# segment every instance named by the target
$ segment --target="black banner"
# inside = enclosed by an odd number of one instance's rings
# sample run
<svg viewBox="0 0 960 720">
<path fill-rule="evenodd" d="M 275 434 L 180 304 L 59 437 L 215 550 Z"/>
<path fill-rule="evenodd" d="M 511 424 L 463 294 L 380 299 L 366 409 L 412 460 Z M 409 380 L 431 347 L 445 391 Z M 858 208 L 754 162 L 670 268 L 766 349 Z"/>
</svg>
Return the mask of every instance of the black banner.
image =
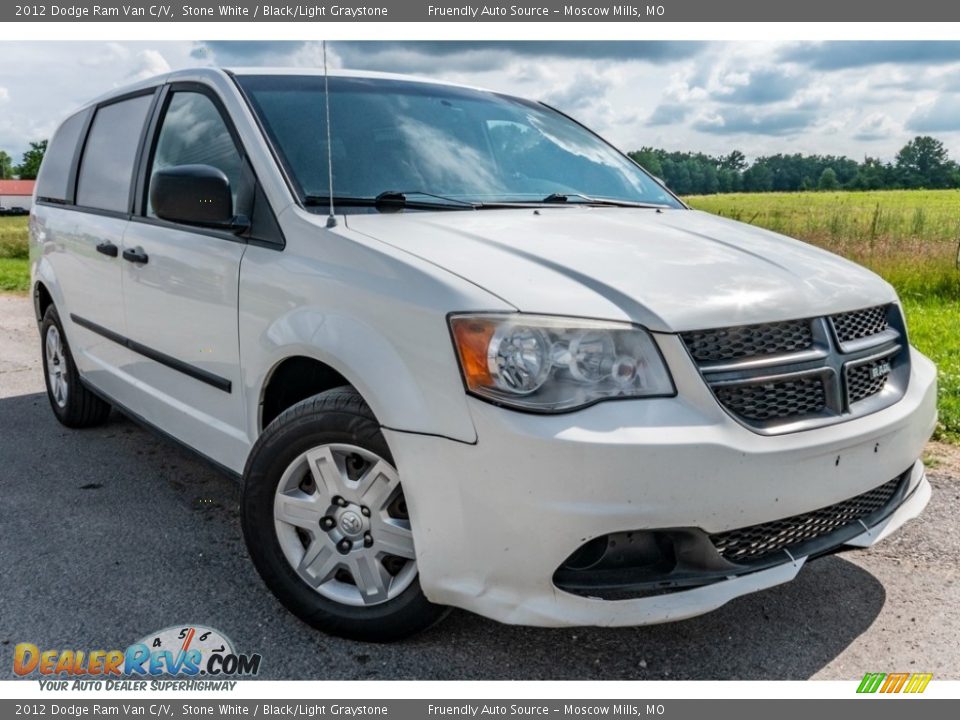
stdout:
<svg viewBox="0 0 960 720">
<path fill-rule="evenodd" d="M 657 0 L 647 3 L 565 2 L 561 0 L 523 0 L 511 3 L 475 3 L 452 0 L 381 0 L 333 2 L 262 2 L 247 0 L 220 3 L 153 1 L 147 2 L 69 0 L 64 2 L 23 4 L 3 4 L 0 8 L 0 22 L 272 22 L 490 22 L 616 22 L 633 23 L 656 22 L 779 22 L 947 22 L 960 20 L 960 3 L 945 3 L 940 0 L 915 0 L 909 3 L 888 0 L 837 3 L 831 0 L 808 0 L 802 3 L 777 3 L 766 0 Z"/>
<path fill-rule="evenodd" d="M 140 717 L 167 720 L 221 719 L 242 717 L 272 720 L 346 718 L 352 720 L 372 720 L 379 717 L 397 720 L 475 720 L 549 718 L 564 720 L 575 718 L 668 718 L 674 720 L 765 718 L 775 717 L 779 720 L 807 720 L 818 717 L 857 717 L 860 713 L 874 720 L 901 720 L 907 713 L 912 720 L 935 720 L 956 716 L 960 702 L 952 700 L 910 701 L 909 711 L 897 700 L 638 700 L 419 700 L 408 699 L 374 700 L 324 700 L 302 699 L 241 700 L 225 697 L 220 700 L 158 697 L 146 700 L 125 699 L 0 701 L 0 716 L 7 719 L 32 717 L 53 718 Z"/>
</svg>

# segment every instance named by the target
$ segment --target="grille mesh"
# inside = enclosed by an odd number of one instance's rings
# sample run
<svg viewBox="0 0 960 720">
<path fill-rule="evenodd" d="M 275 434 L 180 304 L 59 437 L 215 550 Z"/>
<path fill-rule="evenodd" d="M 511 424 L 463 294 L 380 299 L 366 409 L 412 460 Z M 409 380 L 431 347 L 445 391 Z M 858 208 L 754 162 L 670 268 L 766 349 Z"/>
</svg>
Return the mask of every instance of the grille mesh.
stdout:
<svg viewBox="0 0 960 720">
<path fill-rule="evenodd" d="M 715 387 L 715 393 L 719 401 L 731 411 L 746 419 L 760 422 L 801 416 L 822 411 L 825 406 L 825 395 L 822 380 L 817 376 L 809 376 L 793 380 L 753 385 L 719 386 Z"/>
<path fill-rule="evenodd" d="M 899 341 L 899 315 L 894 306 L 887 304 L 828 316 L 683 332 L 680 338 L 719 402 L 732 415 L 763 433 L 788 432 L 796 420 L 810 427 L 842 422 L 843 418 L 867 413 L 893 403 L 903 394 L 902 382 L 910 360 Z M 854 365 L 873 353 L 887 353 L 887 358 L 864 365 Z M 892 363 L 895 371 L 872 376 L 884 362 Z M 860 402 L 889 390 L 874 403 Z M 842 365 L 846 368 L 839 375 L 832 370 Z"/>
<path fill-rule="evenodd" d="M 742 326 L 683 333 L 682 338 L 694 359 L 699 363 L 732 360 L 742 358 L 794 352 L 809 349 L 813 344 L 810 320 L 791 321 Z"/>
<path fill-rule="evenodd" d="M 839 342 L 848 342 L 877 334 L 886 330 L 888 326 L 887 317 L 887 306 L 877 306 L 867 309 L 834 315 L 831 319 Z"/>
<path fill-rule="evenodd" d="M 894 496 L 902 479 L 898 477 L 874 489 L 855 497 L 821 509 L 784 519 L 717 534 L 709 536 L 721 556 L 731 562 L 738 563 L 757 561 L 768 555 L 823 536 L 866 517 L 884 508 Z"/>
<path fill-rule="evenodd" d="M 873 369 L 889 363 L 890 358 L 883 358 L 847 369 L 847 387 L 848 399 L 850 403 L 865 399 L 882 391 L 885 386 L 889 376 L 889 372 L 885 372 L 877 377 L 870 376 Z"/>
</svg>

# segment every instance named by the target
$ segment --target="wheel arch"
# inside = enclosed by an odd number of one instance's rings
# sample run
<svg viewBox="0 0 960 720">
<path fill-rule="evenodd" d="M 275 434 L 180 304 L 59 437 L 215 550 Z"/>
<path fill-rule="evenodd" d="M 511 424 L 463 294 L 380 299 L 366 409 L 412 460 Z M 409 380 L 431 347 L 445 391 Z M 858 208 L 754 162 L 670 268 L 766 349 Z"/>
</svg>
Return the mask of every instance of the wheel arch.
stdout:
<svg viewBox="0 0 960 720">
<path fill-rule="evenodd" d="M 445 351 L 449 341 L 445 325 L 440 325 L 439 338 L 423 338 L 417 342 L 387 334 L 354 315 L 326 311 L 313 306 L 303 306 L 275 319 L 254 336 L 241 337 L 241 357 L 248 368 L 259 370 L 263 375 L 248 375 L 246 380 L 250 425 L 257 436 L 276 415 L 277 382 L 288 382 L 299 375 L 292 369 L 312 368 L 314 392 L 304 396 L 302 390 L 291 395 L 302 395 L 298 400 L 339 385 L 349 385 L 362 397 L 382 426 L 403 431 L 441 435 L 472 443 L 476 436 L 459 375 L 449 375 L 449 362 L 437 353 L 423 353 L 423 347 L 441 346 Z"/>
<path fill-rule="evenodd" d="M 261 388 L 258 406 L 258 435 L 278 416 L 296 403 L 325 391 L 339 387 L 348 386 L 359 392 L 343 374 L 329 364 L 309 355 L 293 354 L 278 361 L 269 369 Z"/>
<path fill-rule="evenodd" d="M 64 308 L 61 288 L 53 271 L 53 267 L 47 259 L 41 256 L 36 262 L 32 269 L 32 284 L 31 295 L 38 324 L 42 322 L 43 316 L 49 306 L 54 304 L 62 313 Z"/>
<path fill-rule="evenodd" d="M 44 283 L 40 281 L 35 284 L 34 289 L 33 297 L 35 313 L 38 323 L 42 321 L 48 307 L 54 304 L 52 296 Z"/>
</svg>

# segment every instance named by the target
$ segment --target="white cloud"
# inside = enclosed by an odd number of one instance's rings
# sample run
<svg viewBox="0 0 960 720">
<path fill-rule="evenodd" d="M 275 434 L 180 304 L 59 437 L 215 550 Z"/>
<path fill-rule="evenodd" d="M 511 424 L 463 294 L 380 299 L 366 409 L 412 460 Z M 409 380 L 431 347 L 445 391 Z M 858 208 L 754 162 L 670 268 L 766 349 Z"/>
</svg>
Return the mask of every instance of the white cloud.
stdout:
<svg viewBox="0 0 960 720">
<path fill-rule="evenodd" d="M 100 67 L 129 62 L 131 52 L 129 48 L 117 42 L 107 42 L 109 43 L 98 44 L 90 43 L 90 51 L 81 53 L 78 59 L 80 64 L 86 67 Z"/>
<path fill-rule="evenodd" d="M 696 68 L 688 68 L 680 72 L 671 75 L 663 94 L 666 99 L 677 102 L 694 102 L 708 98 L 708 90 L 702 85 L 709 79 L 700 77 L 700 70 Z"/>
<path fill-rule="evenodd" d="M 795 94 L 806 86 L 808 81 L 806 76 L 793 70 L 776 67 L 761 67 L 752 68 L 746 72 L 740 70 L 729 72 L 719 78 L 720 87 L 714 93 L 715 99 L 730 103 L 757 105 L 763 105 L 791 100 Z"/>
<path fill-rule="evenodd" d="M 960 159 L 960 47 L 933 49 L 920 45 L 870 44 L 864 57 L 859 45 L 786 45 L 782 43 L 553 43 L 549 44 L 367 43 L 331 43 L 328 54 L 331 67 L 362 65 L 369 69 L 419 74 L 554 102 L 627 151 L 646 145 L 723 155 L 737 148 L 752 157 L 764 154 L 802 152 L 891 159 L 912 133 L 930 133 L 944 141 L 955 159 Z M 196 42 L 7 42 L 0 44 L 0 148 L 18 158 L 31 140 L 43 139 L 72 109 L 115 87 L 173 69 L 210 64 L 317 66 L 323 62 L 319 42 L 194 43 Z"/>
<path fill-rule="evenodd" d="M 923 133 L 939 133 L 960 131 L 960 96 L 953 94 L 941 94 L 931 101 L 919 105 L 907 120 L 906 127 L 911 131 Z"/>
<path fill-rule="evenodd" d="M 864 141 L 872 141 L 883 140 L 891 137 L 900 132 L 900 128 L 885 112 L 874 112 L 869 115 L 857 126 L 853 136 L 856 139 Z"/>
<path fill-rule="evenodd" d="M 834 93 L 830 87 L 826 85 L 816 85 L 799 90 L 794 97 L 788 103 L 790 107 L 800 110 L 814 110 L 831 106 L 831 101 Z"/>
<path fill-rule="evenodd" d="M 133 65 L 127 77 L 132 80 L 137 80 L 146 79 L 161 74 L 169 72 L 171 67 L 165 58 L 159 51 L 152 49 L 146 49 L 138 52 L 133 63 Z"/>
</svg>

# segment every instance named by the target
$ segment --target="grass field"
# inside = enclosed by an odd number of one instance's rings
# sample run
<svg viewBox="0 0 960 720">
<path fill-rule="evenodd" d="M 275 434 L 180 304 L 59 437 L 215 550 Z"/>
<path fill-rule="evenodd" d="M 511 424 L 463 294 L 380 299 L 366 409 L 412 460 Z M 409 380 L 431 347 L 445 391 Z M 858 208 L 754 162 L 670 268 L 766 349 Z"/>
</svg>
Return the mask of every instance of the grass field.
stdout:
<svg viewBox="0 0 960 720">
<path fill-rule="evenodd" d="M 960 442 L 960 272 L 956 267 L 960 226 L 960 190 L 937 191 L 907 191 L 735 194 L 686 198 L 693 207 L 760 226 L 807 241 L 854 260 L 874 270 L 896 287 L 904 304 L 912 343 L 939 365 L 940 438 Z"/>
<path fill-rule="evenodd" d="M 0 217 L 0 292 L 27 292 L 29 284 L 28 250 L 27 245 L 27 217 Z"/>
<path fill-rule="evenodd" d="M 686 199 L 696 208 L 757 225 L 810 242 L 857 261 L 879 273 L 897 288 L 906 310 L 912 342 L 939 365 L 941 422 L 938 437 L 960 442 L 960 271 L 956 270 L 957 245 L 960 234 L 960 190 L 858 192 L 737 194 L 694 197 Z M 26 292 L 29 283 L 26 236 L 27 218 L 0 218 L 0 291 Z"/>
</svg>

